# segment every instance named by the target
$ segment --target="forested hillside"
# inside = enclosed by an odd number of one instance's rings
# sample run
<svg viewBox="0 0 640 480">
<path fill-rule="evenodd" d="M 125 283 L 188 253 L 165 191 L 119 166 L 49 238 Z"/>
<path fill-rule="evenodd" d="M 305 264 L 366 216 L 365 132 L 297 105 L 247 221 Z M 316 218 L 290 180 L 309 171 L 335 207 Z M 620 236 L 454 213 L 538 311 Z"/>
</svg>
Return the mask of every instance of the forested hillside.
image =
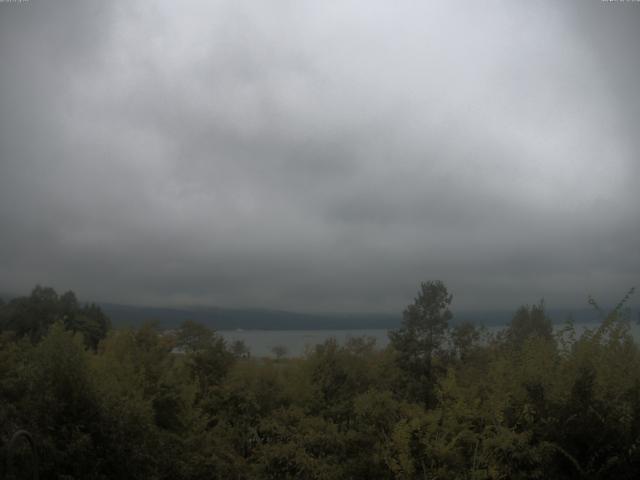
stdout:
<svg viewBox="0 0 640 480">
<path fill-rule="evenodd" d="M 592 299 L 593 310 L 601 315 L 600 326 L 578 335 L 572 324 L 554 332 L 543 303 L 519 308 L 503 332 L 490 336 L 471 324 L 450 325 L 455 314 L 450 293 L 440 281 L 423 283 L 414 302 L 404 310 L 402 327 L 390 333 L 390 347 L 380 350 L 367 338 L 353 339 L 343 346 L 332 340 L 317 346 L 303 357 L 277 360 L 246 357 L 241 345 L 228 345 L 211 328 L 189 321 L 173 332 L 163 332 L 151 323 L 138 328 L 112 328 L 99 307 L 79 305 L 72 292 L 60 295 L 50 289 L 36 288 L 31 296 L 0 304 L 0 465 L 18 475 L 35 466 L 19 452 L 5 465 L 9 438 L 20 428 L 30 431 L 36 444 L 40 478 L 89 479 L 543 479 L 637 479 L 640 468 L 640 352 L 630 333 L 630 320 L 624 300 L 610 312 L 603 312 Z"/>
</svg>

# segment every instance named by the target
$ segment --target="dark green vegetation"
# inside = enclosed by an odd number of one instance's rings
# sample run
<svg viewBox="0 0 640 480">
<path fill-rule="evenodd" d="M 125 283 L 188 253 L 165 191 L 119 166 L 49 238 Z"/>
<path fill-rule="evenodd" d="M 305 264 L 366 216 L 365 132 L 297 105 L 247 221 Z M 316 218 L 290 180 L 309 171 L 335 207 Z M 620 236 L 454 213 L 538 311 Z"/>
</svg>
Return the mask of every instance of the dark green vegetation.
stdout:
<svg viewBox="0 0 640 480">
<path fill-rule="evenodd" d="M 59 296 L 49 289 L 36 288 L 31 296 L 0 305 L 0 448 L 5 455 L 9 435 L 23 427 L 31 432 L 39 448 L 41 478 L 88 479 L 117 478 L 164 479 L 607 479 L 636 479 L 640 470 L 640 351 L 631 336 L 623 302 L 602 317 L 601 326 L 578 335 L 571 324 L 554 333 L 543 304 L 521 307 L 503 332 L 492 337 L 470 324 L 448 325 L 453 312 L 450 294 L 441 282 L 423 283 L 414 302 L 405 309 L 402 327 L 391 334 L 391 346 L 381 351 L 367 338 L 354 339 L 342 346 L 329 339 L 302 358 L 248 359 L 243 345 L 228 346 L 217 334 L 199 323 L 186 322 L 174 332 L 162 332 L 150 324 L 134 329 L 110 329 L 99 308 L 79 305 L 72 293 Z"/>
</svg>

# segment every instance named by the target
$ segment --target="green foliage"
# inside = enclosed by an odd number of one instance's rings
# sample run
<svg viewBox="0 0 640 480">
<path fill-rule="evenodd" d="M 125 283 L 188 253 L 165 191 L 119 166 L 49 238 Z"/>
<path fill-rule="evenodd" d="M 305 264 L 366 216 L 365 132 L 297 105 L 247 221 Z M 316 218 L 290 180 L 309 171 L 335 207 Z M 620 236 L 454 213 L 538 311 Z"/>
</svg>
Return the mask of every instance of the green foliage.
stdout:
<svg viewBox="0 0 640 480">
<path fill-rule="evenodd" d="M 231 346 L 231 350 L 234 355 L 239 358 L 246 358 L 250 357 L 250 349 L 243 340 L 235 340 Z"/>
<path fill-rule="evenodd" d="M 477 349 L 481 336 L 481 331 L 477 326 L 469 322 L 464 322 L 452 328 L 451 333 L 451 341 L 455 355 L 462 361 L 466 361 Z"/>
<path fill-rule="evenodd" d="M 10 331 L 19 337 L 29 338 L 33 342 L 37 342 L 45 336 L 49 328 L 57 321 L 62 322 L 66 328 L 72 331 L 81 333 L 87 346 L 95 349 L 101 339 L 105 337 L 110 327 L 110 321 L 100 308 L 94 304 L 86 305 L 79 304 L 74 293 L 69 291 L 61 295 L 57 294 L 53 288 L 36 286 L 28 297 L 18 297 L 5 304 L 0 304 L 0 331 Z"/>
<path fill-rule="evenodd" d="M 220 384 L 235 360 L 235 356 L 228 348 L 223 338 L 204 325 L 191 321 L 185 321 L 178 331 L 176 338 L 176 347 L 184 353 L 185 363 L 191 375 L 197 382 L 201 395 L 206 396 L 208 390 Z"/>
<path fill-rule="evenodd" d="M 275 358 L 279 360 L 281 359 L 287 355 L 288 351 L 288 350 L 285 346 L 281 345 L 276 345 L 271 349 L 272 353 L 277 357 Z"/>
<path fill-rule="evenodd" d="M 99 343 L 87 342 L 86 324 L 78 313 L 71 321 L 59 313 L 81 311 L 73 295 L 58 296 L 48 289 L 36 289 L 32 298 L 2 305 L 3 330 L 0 334 L 0 453 L 4 459 L 10 434 L 23 427 L 32 432 L 38 446 L 41 478 L 90 479 L 124 478 L 139 479 L 409 479 L 634 479 L 640 470 L 640 351 L 631 334 L 630 319 L 623 308 L 626 298 L 611 313 L 603 313 L 601 325 L 579 333 L 570 322 L 554 334 L 542 304 L 518 309 L 506 331 L 491 338 L 467 323 L 448 328 L 450 296 L 441 282 L 424 283 L 415 303 L 407 308 L 402 329 L 391 334 L 391 346 L 379 350 L 372 339 L 354 338 L 341 345 L 333 338 L 309 350 L 303 358 L 247 358 L 242 348 L 229 348 L 217 333 L 191 321 L 174 332 L 163 332 L 151 323 L 136 329 L 111 330 Z"/>
<path fill-rule="evenodd" d="M 545 339 L 550 341 L 553 336 L 553 328 L 551 320 L 546 315 L 543 300 L 538 305 L 526 306 L 520 307 L 516 312 L 506 332 L 508 341 L 517 348 L 521 348 L 525 341 L 529 338 L 533 336 Z"/>
<path fill-rule="evenodd" d="M 434 356 L 441 350 L 452 314 L 449 308 L 452 298 L 444 284 L 440 280 L 430 282 L 423 282 L 416 298 L 405 310 L 403 314 L 403 322 L 400 330 L 389 332 L 389 337 L 397 356 L 398 365 L 404 372 L 407 378 L 402 382 L 410 386 L 411 392 L 415 399 L 429 405 L 433 402 L 433 392 L 435 379 L 434 364 Z"/>
</svg>

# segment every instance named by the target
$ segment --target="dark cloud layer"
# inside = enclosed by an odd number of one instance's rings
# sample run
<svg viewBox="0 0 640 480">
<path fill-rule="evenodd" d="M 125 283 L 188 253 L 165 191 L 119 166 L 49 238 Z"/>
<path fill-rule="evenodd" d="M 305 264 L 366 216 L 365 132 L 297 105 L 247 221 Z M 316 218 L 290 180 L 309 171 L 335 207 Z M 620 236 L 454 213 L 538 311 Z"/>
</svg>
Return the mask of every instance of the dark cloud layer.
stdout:
<svg viewBox="0 0 640 480">
<path fill-rule="evenodd" d="M 640 59 L 640 2 L 406 2 L 247 2 L 37 1 L 0 3 L 0 291 L 25 291 L 37 282 L 73 289 L 85 298 L 159 305 L 197 304 L 281 308 L 314 311 L 397 311 L 411 299 L 420 280 L 441 278 L 452 288 L 459 308 L 509 308 L 544 297 L 556 307 L 582 305 L 588 292 L 612 302 L 640 279 L 640 138 L 638 134 Z"/>
</svg>

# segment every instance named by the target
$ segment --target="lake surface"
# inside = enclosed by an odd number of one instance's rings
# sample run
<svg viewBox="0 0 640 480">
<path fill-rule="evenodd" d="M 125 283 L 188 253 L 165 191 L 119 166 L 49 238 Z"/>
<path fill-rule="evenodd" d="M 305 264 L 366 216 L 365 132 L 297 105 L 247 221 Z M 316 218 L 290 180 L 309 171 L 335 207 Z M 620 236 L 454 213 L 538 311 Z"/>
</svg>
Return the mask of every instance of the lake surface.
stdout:
<svg viewBox="0 0 640 480">
<path fill-rule="evenodd" d="M 284 346 L 287 350 L 287 356 L 299 356 L 304 354 L 306 348 L 322 343 L 332 337 L 342 344 L 349 338 L 367 336 L 375 339 L 377 347 L 384 348 L 388 343 L 387 329 L 361 329 L 357 330 L 232 330 L 222 330 L 218 332 L 230 343 L 237 340 L 242 340 L 249 348 L 252 356 L 273 356 L 272 349 L 276 346 Z"/>
<path fill-rule="evenodd" d="M 333 336 L 341 345 L 350 338 L 367 336 L 375 339 L 377 348 L 383 348 L 389 344 L 388 329 L 359 329 L 357 330 L 222 330 L 218 332 L 230 343 L 241 339 L 250 350 L 252 356 L 263 357 L 274 357 L 272 349 L 277 346 L 282 346 L 286 348 L 288 357 L 302 356 L 306 349 L 322 343 Z M 583 323 L 574 325 L 578 336 L 584 329 L 597 327 L 597 323 Z M 640 326 L 632 321 L 631 328 L 636 341 L 640 341 Z M 485 327 L 488 332 L 496 332 L 506 327 L 504 326 Z M 555 325 L 555 328 L 560 328 L 564 325 Z"/>
</svg>

